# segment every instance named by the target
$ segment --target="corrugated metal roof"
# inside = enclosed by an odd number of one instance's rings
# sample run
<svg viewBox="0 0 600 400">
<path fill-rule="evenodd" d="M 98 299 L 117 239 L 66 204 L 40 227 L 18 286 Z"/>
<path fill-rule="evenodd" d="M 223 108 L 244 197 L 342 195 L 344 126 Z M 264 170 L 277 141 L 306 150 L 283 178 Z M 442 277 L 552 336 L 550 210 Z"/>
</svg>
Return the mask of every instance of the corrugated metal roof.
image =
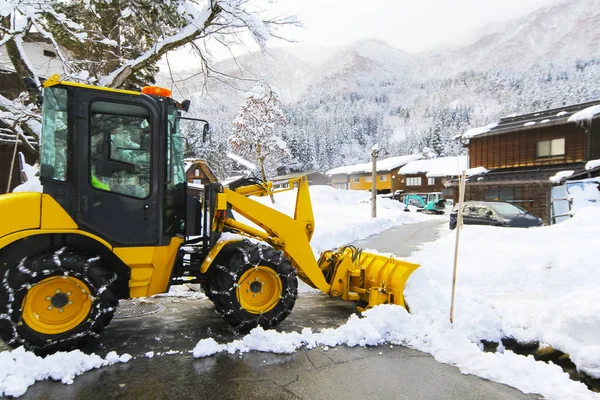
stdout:
<svg viewBox="0 0 600 400">
<path fill-rule="evenodd" d="M 575 176 L 586 172 L 584 163 L 570 163 L 572 164 L 549 165 L 545 166 L 497 169 L 481 175 L 471 177 L 467 179 L 467 185 L 485 185 L 527 184 L 537 183 L 551 185 L 550 177 L 555 176 L 559 171 L 573 170 Z M 450 185 L 454 186 L 457 185 L 457 180 L 453 180 Z"/>
</svg>

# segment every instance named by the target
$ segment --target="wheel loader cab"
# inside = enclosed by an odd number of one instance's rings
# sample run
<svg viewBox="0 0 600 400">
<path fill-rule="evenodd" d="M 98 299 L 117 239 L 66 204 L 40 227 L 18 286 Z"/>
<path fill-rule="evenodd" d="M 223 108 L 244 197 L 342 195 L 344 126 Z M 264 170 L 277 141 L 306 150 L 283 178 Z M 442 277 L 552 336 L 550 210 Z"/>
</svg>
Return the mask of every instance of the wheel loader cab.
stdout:
<svg viewBox="0 0 600 400">
<path fill-rule="evenodd" d="M 44 191 L 57 201 L 81 229 L 99 236 L 114 246 L 167 246 L 175 235 L 185 233 L 185 184 L 181 140 L 178 134 L 178 114 L 177 103 L 168 97 L 149 95 L 142 93 L 104 90 L 84 86 L 59 84 L 44 88 L 43 119 L 43 137 L 40 155 L 40 178 Z"/>
</svg>

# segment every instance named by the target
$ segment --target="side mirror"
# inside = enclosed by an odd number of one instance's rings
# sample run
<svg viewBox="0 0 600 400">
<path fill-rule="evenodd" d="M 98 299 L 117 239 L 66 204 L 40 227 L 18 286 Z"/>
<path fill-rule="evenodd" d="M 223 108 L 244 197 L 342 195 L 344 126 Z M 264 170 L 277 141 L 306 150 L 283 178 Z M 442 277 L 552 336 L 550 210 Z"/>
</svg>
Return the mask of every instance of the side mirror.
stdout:
<svg viewBox="0 0 600 400">
<path fill-rule="evenodd" d="M 486 218 L 492 218 L 493 214 L 494 213 L 490 210 L 488 210 L 485 214 Z"/>
</svg>

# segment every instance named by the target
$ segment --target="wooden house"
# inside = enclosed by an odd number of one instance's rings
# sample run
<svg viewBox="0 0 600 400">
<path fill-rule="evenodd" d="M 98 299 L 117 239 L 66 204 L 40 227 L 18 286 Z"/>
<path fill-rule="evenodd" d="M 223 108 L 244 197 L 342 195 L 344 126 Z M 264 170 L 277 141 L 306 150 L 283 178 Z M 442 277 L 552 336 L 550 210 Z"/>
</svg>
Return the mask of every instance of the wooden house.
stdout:
<svg viewBox="0 0 600 400">
<path fill-rule="evenodd" d="M 517 204 L 543 219 L 547 224 L 551 221 L 552 189 L 553 185 L 564 183 L 565 179 L 580 178 L 597 174 L 599 168 L 585 169 L 586 162 L 600 158 L 600 101 L 596 101 L 517 116 L 503 118 L 497 123 L 481 128 L 471 129 L 461 136 L 464 145 L 468 147 L 470 167 L 483 167 L 490 172 L 468 178 L 465 195 L 465 200 L 497 200 L 508 201 Z"/>
<path fill-rule="evenodd" d="M 372 162 L 334 168 L 325 173 L 331 177 L 331 184 L 336 188 L 354 190 L 363 190 L 370 191 L 372 188 Z M 397 189 L 394 185 L 395 180 L 401 167 L 410 162 L 422 158 L 420 154 L 415 155 L 397 156 L 376 161 L 376 171 L 377 181 L 376 183 L 377 193 L 381 194 L 390 193 Z"/>
<path fill-rule="evenodd" d="M 285 188 L 289 187 L 288 180 L 298 178 L 302 176 L 306 176 L 308 180 L 308 186 L 319 185 L 330 185 L 330 178 L 325 174 L 320 172 L 312 171 L 308 171 L 306 172 L 300 172 L 277 176 L 269 179 L 273 182 L 273 188 Z"/>
<path fill-rule="evenodd" d="M 395 181 L 394 188 L 405 193 L 418 193 L 441 192 L 445 197 L 450 199 L 454 197 L 454 188 L 450 185 L 451 179 L 456 179 L 467 166 L 468 161 L 467 156 L 458 156 L 456 157 L 441 157 L 433 159 L 412 161 L 400 168 L 394 180 Z"/>
</svg>

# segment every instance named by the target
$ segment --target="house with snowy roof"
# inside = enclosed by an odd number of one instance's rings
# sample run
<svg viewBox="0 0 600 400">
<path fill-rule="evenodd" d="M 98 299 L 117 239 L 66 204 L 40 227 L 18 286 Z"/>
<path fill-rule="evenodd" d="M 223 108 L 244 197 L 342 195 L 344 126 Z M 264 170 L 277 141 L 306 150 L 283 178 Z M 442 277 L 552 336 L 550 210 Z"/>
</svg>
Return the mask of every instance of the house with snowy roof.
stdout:
<svg viewBox="0 0 600 400">
<path fill-rule="evenodd" d="M 467 169 L 468 161 L 467 156 L 455 156 L 453 157 L 442 157 L 431 159 L 411 161 L 399 169 L 396 179 L 398 183 L 394 186 L 396 190 L 401 190 L 406 193 L 418 193 L 441 192 L 447 198 L 451 198 L 455 197 L 454 188 L 448 184 L 455 179 L 461 174 L 463 170 Z"/>
<path fill-rule="evenodd" d="M 11 127 L 14 117 L 8 112 L 0 112 L 0 194 L 11 190 L 21 183 L 21 171 L 18 160 L 18 153 L 23 154 L 26 162 L 32 166 L 37 160 L 38 156 L 38 147 L 37 138 L 26 135 L 16 137 Z M 22 46 L 27 56 L 29 62 L 42 80 L 55 73 L 64 74 L 64 65 L 51 42 L 40 33 L 29 33 L 23 37 Z M 23 89 L 4 44 L 0 48 L 0 94 L 4 98 L 0 98 L 0 106 L 6 106 L 5 102 L 9 102 L 17 97 Z"/>
<path fill-rule="evenodd" d="M 516 116 L 510 116 L 484 127 L 471 129 L 458 137 L 468 149 L 470 167 L 483 167 L 487 172 L 469 177 L 466 186 L 465 199 L 479 201 L 494 200 L 509 201 L 517 204 L 543 219 L 547 223 L 553 222 L 553 204 L 557 199 L 552 196 L 554 186 L 563 184 L 568 180 L 576 180 L 600 175 L 600 144 L 600 100 Z"/>
<path fill-rule="evenodd" d="M 372 162 L 339 167 L 330 170 L 325 173 L 331 177 L 331 185 L 336 188 L 348 190 L 371 190 L 372 186 Z M 412 161 L 418 160 L 422 158 L 421 154 L 398 156 L 377 160 L 376 167 L 376 171 L 377 180 L 376 184 L 377 192 L 381 194 L 392 193 L 396 190 L 400 180 L 398 174 L 398 170 L 403 166 Z"/>
</svg>

